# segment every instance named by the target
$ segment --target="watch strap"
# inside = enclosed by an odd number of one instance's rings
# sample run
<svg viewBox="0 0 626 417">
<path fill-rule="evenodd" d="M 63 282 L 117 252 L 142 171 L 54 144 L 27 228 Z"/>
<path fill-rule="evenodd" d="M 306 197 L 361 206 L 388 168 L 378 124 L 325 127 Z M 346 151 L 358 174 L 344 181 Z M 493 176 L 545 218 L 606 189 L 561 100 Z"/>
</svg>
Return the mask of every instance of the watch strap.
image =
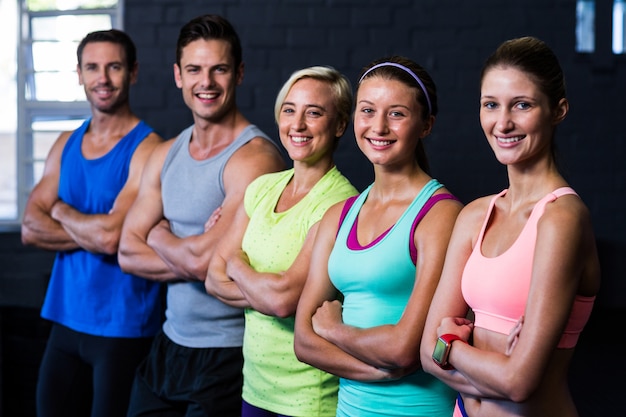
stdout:
<svg viewBox="0 0 626 417">
<path fill-rule="evenodd" d="M 449 334 L 444 334 L 440 336 L 439 337 L 447 343 L 450 344 L 454 341 L 456 340 L 460 340 L 463 341 L 460 337 L 454 334 L 451 334 L 447 333 Z"/>
<path fill-rule="evenodd" d="M 447 370 L 451 370 L 455 368 L 449 364 L 448 359 L 450 351 L 452 346 L 452 342 L 458 340 L 464 343 L 466 343 L 462 338 L 454 334 L 447 333 L 449 334 L 442 334 L 438 339 L 442 340 L 449 347 L 446 350 L 444 360 L 443 364 L 438 364 L 442 369 Z"/>
</svg>

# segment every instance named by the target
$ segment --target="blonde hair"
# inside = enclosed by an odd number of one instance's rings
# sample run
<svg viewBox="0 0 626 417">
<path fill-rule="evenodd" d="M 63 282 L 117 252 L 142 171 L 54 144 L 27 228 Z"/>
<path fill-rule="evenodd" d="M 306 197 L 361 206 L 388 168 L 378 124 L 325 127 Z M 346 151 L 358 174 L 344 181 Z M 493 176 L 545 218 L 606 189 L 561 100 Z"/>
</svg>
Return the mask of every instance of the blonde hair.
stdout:
<svg viewBox="0 0 626 417">
<path fill-rule="evenodd" d="M 293 72 L 289 78 L 282 86 L 277 95 L 274 108 L 274 113 L 276 124 L 278 122 L 282 106 L 290 90 L 297 81 L 306 78 L 310 78 L 324 82 L 329 84 L 334 94 L 334 102 L 337 110 L 339 122 L 348 125 L 352 111 L 353 101 L 352 89 L 349 80 L 341 73 L 335 69 L 329 66 L 311 66 Z"/>
</svg>

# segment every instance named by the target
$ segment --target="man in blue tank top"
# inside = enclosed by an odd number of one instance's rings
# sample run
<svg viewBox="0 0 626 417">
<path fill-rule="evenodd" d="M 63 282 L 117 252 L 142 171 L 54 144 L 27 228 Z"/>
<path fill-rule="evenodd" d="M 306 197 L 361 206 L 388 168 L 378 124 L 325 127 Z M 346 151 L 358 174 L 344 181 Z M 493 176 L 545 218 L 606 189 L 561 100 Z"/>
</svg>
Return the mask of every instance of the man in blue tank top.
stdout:
<svg viewBox="0 0 626 417">
<path fill-rule="evenodd" d="M 136 367 L 149 351 L 152 339 L 159 329 L 161 321 L 160 285 L 122 271 L 116 258 L 123 220 L 139 189 L 139 180 L 148 156 L 163 139 L 133 113 L 129 104 L 129 87 L 136 81 L 138 69 L 135 47 L 128 35 L 118 30 L 91 32 L 80 43 L 77 51 L 79 80 L 85 91 L 92 115 L 75 131 L 62 133 L 50 149 L 41 180 L 32 191 L 24 212 L 22 227 L 22 239 L 25 244 L 57 252 L 41 315 L 53 324 L 40 369 L 37 387 L 37 413 L 38 417 L 59 416 L 109 417 L 125 415 Z"/>
<path fill-rule="evenodd" d="M 225 304 L 205 292 L 204 284 L 210 258 L 218 241 L 232 221 L 248 184 L 259 175 L 284 169 L 284 161 L 277 145 L 246 119 L 236 106 L 236 87 L 243 81 L 244 69 L 239 38 L 231 24 L 220 16 L 206 15 L 193 19 L 182 27 L 178 40 L 174 70 L 175 82 L 192 114 L 194 123 L 176 137 L 160 145 L 149 158 L 137 199 L 130 210 L 123 228 L 119 251 L 120 262 L 124 270 L 154 281 L 167 282 L 167 300 L 166 319 L 149 355 L 139 368 L 133 387 L 128 416 L 239 416 L 241 412 L 243 311 Z M 213 212 L 222 206 L 221 219 L 212 227 L 204 227 Z"/>
</svg>

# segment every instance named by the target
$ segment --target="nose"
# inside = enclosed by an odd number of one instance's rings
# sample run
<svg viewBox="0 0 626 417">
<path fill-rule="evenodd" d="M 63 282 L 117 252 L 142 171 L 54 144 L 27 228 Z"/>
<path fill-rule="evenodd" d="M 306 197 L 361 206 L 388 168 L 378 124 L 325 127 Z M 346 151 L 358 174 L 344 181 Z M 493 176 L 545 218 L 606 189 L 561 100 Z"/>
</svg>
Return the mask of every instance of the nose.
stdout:
<svg viewBox="0 0 626 417">
<path fill-rule="evenodd" d="M 514 124 L 511 113 L 508 109 L 503 109 L 499 112 L 496 124 L 497 129 L 502 132 L 506 132 L 511 130 L 514 128 Z"/>
<path fill-rule="evenodd" d="M 205 70 L 207 71 L 203 71 L 201 81 L 201 86 L 207 88 L 213 86 L 214 79 L 212 71 L 209 69 Z"/>
<path fill-rule="evenodd" d="M 98 77 L 100 82 L 105 83 L 109 81 L 110 79 L 110 70 L 108 67 L 104 66 L 98 73 Z"/>
<path fill-rule="evenodd" d="M 305 115 L 306 117 L 305 111 L 296 111 L 293 115 L 293 117 L 291 121 L 292 127 L 295 131 L 301 131 L 306 129 Z"/>
<path fill-rule="evenodd" d="M 380 113 L 382 112 L 378 112 L 373 118 L 371 127 L 373 132 L 377 134 L 382 135 L 388 132 L 388 126 L 386 114 Z"/>
</svg>

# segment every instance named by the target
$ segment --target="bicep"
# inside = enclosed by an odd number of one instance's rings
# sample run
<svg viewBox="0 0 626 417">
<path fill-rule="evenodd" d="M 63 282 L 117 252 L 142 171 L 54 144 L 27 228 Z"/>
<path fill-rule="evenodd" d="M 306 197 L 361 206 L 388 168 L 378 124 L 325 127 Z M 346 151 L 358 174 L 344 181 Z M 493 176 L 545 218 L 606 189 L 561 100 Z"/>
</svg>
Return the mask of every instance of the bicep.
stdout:
<svg viewBox="0 0 626 417">
<path fill-rule="evenodd" d="M 61 160 L 62 152 L 71 132 L 63 132 L 55 142 L 51 148 L 46 159 L 41 179 L 35 186 L 31 192 L 26 206 L 25 217 L 28 217 L 31 210 L 36 209 L 49 213 L 52 206 L 58 199 L 59 183 L 60 178 Z"/>
<path fill-rule="evenodd" d="M 577 223 L 576 217 L 566 211 L 539 221 L 529 294 L 525 311 L 524 324 L 525 337 L 520 336 L 520 341 L 516 349 L 523 350 L 527 340 L 531 344 L 536 346 L 548 345 L 545 350 L 547 355 L 558 342 L 567 323 L 573 302 L 580 284 L 584 258 L 581 253 L 581 248 L 584 247 L 583 232 Z"/>
<path fill-rule="evenodd" d="M 111 214 L 118 214 L 123 218 L 136 198 L 141 184 L 143 174 L 150 156 L 158 144 L 162 143 L 162 139 L 157 135 L 153 133 L 144 139 L 137 147 L 134 152 L 130 162 L 128 177 L 125 183 L 114 202 Z"/>
<path fill-rule="evenodd" d="M 139 185 L 132 202 L 128 202 L 129 206 L 124 221 L 124 231 L 123 236 L 128 233 L 135 235 L 142 236 L 144 241 L 151 228 L 159 222 L 163 217 L 163 207 L 161 195 L 161 184 L 160 175 L 167 149 L 159 149 L 158 152 L 153 153 L 146 163 L 140 177 Z"/>
<path fill-rule="evenodd" d="M 338 292 L 330 280 L 328 273 L 328 261 L 335 242 L 335 238 L 337 231 L 337 224 L 339 217 L 340 209 L 335 206 L 327 211 L 319 225 L 315 238 L 312 244 L 308 273 L 298 305 L 296 316 L 301 315 L 308 323 L 319 306 L 326 300 L 332 300 L 337 298 Z"/>
<path fill-rule="evenodd" d="M 249 184 L 260 175 L 282 169 L 282 159 L 278 159 L 279 155 L 268 151 L 267 147 L 273 145 L 267 144 L 260 146 L 254 141 L 245 145 L 235 152 L 226 165 L 223 174 L 224 191 L 225 195 L 222 204 L 221 217 L 214 226 L 210 229 L 206 235 L 211 236 L 210 240 L 216 241 L 227 232 L 230 224 L 234 222 L 235 217 L 243 203 L 245 192 Z M 244 231 L 240 231 L 242 237 Z M 212 246 L 208 243 L 207 247 Z"/>
<path fill-rule="evenodd" d="M 31 191 L 24 210 L 21 228 L 21 237 L 24 244 L 33 245 L 52 250 L 64 250 L 76 248 L 74 240 L 70 237 L 61 224 L 52 218 L 51 213 L 53 206 L 59 199 L 59 185 L 62 153 L 71 132 L 64 132 L 54 143 L 46 159 L 43 174 L 40 180 Z"/>
<path fill-rule="evenodd" d="M 319 228 L 320 222 L 317 222 L 309 228 L 302 246 L 293 262 L 284 275 L 289 279 L 296 282 L 301 288 L 306 281 L 308 273 L 310 269 L 311 259 L 313 249 L 316 235 Z"/>
<path fill-rule="evenodd" d="M 437 283 L 430 305 L 425 327 L 425 333 L 434 346 L 434 336 L 443 317 L 464 317 L 467 313 L 468 307 L 463 297 L 461 287 L 461 280 L 464 268 L 473 248 L 473 238 L 477 231 L 477 219 L 472 219 L 473 215 L 464 208 L 456 219 L 445 253 L 445 257 L 440 277 Z"/>
<path fill-rule="evenodd" d="M 415 246 L 417 250 L 416 269 L 416 287 L 420 288 L 420 294 L 426 295 L 425 306 L 429 305 L 434 292 L 440 280 L 455 221 L 461 208 L 460 204 L 452 200 L 440 202 L 429 211 L 419 224 L 414 235 Z"/>
<path fill-rule="evenodd" d="M 249 218 L 242 203 L 238 207 L 234 206 L 229 206 L 223 207 L 221 211 L 222 215 L 213 227 L 219 228 L 221 226 L 223 229 L 219 243 L 216 247 L 216 252 L 222 259 L 227 259 L 242 248 L 242 241 L 249 222 Z M 232 210 L 236 211 L 233 216 Z"/>
</svg>

